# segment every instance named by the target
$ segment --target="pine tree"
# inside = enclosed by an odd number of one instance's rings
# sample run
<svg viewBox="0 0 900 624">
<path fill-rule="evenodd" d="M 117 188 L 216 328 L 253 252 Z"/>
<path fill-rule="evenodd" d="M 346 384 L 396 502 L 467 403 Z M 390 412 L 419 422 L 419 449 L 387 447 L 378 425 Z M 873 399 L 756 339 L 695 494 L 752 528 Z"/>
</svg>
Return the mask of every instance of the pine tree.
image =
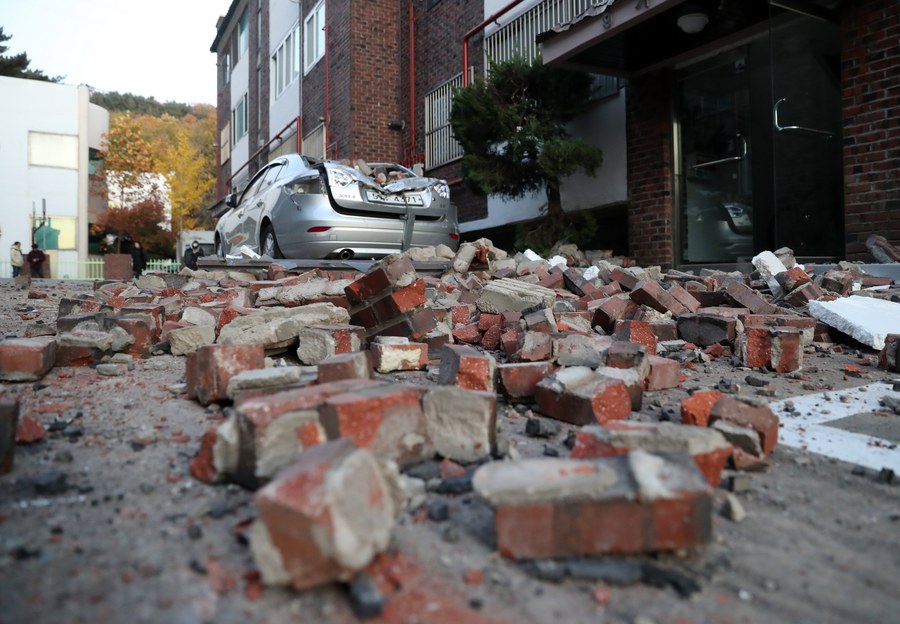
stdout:
<svg viewBox="0 0 900 624">
<path fill-rule="evenodd" d="M 0 76 L 4 76 L 45 81 L 52 82 L 60 82 L 64 76 L 50 77 L 39 70 L 29 69 L 31 61 L 25 52 L 14 55 L 6 55 L 9 47 L 3 44 L 11 39 L 13 36 L 5 34 L 2 26 L 0 26 Z"/>
<path fill-rule="evenodd" d="M 495 194 L 507 199 L 518 199 L 530 193 L 545 191 L 547 196 L 547 214 L 541 225 L 544 246 L 551 245 L 567 233 L 569 219 L 561 208 L 560 183 L 563 178 L 581 172 L 592 175 L 602 163 L 602 153 L 600 149 L 570 135 L 566 128 L 567 123 L 588 110 L 592 104 L 592 81 L 590 75 L 545 67 L 538 58 L 533 64 L 519 57 L 490 66 L 490 79 L 479 78 L 467 87 L 455 90 L 450 120 L 454 135 L 464 150 L 462 161 L 463 171 L 470 186 L 480 193 Z"/>
</svg>

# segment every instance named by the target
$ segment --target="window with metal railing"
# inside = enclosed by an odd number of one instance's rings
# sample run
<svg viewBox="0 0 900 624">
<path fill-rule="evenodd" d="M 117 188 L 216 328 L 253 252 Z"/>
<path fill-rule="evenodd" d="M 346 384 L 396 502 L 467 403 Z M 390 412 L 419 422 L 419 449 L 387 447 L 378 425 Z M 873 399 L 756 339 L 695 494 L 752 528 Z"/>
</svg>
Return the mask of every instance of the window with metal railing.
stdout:
<svg viewBox="0 0 900 624">
<path fill-rule="evenodd" d="M 460 73 L 425 96 L 425 169 L 431 169 L 446 164 L 462 157 L 463 153 L 462 148 L 453 136 L 449 118 L 452 105 L 453 88 L 462 87 L 462 73 Z"/>
<path fill-rule="evenodd" d="M 503 26 L 484 39 L 484 55 L 485 67 L 489 68 L 491 64 L 506 61 L 516 57 L 533 60 L 540 54 L 540 46 L 536 40 L 539 34 L 551 30 L 555 25 L 567 23 L 597 3 L 596 0 L 545 0 Z M 618 78 L 610 76 L 596 76 L 596 97 L 605 97 L 616 93 L 619 85 Z"/>
</svg>

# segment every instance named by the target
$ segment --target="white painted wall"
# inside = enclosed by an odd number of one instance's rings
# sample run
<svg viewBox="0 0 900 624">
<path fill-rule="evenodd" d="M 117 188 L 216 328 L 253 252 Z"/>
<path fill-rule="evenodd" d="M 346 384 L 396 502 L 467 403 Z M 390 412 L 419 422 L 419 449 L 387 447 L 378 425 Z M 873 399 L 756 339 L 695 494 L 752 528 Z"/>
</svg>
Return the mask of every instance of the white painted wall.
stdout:
<svg viewBox="0 0 900 624">
<path fill-rule="evenodd" d="M 103 108 L 86 104 L 87 88 L 83 87 L 6 77 L 0 77 L 0 119 L 6 120 L 0 126 L 0 186 L 3 190 L 3 198 L 0 202 L 0 253 L 7 254 L 9 246 L 18 239 L 26 252 L 30 249 L 32 209 L 40 216 L 44 199 L 49 217 L 78 217 L 76 250 L 58 252 L 59 260 L 72 260 L 87 257 L 87 235 L 86 208 L 88 199 L 87 176 L 87 151 L 89 146 L 100 147 L 101 134 L 108 131 L 109 114 Z M 78 169 L 29 165 L 29 132 L 37 132 L 75 136 L 78 142 Z"/>
<path fill-rule="evenodd" d="M 289 0 L 270 0 L 269 5 L 269 51 L 267 61 L 270 68 L 270 78 L 268 87 L 270 95 L 269 126 L 267 140 L 272 138 L 300 114 L 300 87 L 302 76 L 302 45 L 300 62 L 301 68 L 299 76 L 276 99 L 274 85 L 274 67 L 272 63 L 272 57 L 287 35 L 299 22 L 302 41 L 302 20 L 300 20 L 300 4 Z"/>
<path fill-rule="evenodd" d="M 231 109 L 228 113 L 230 117 L 243 95 L 249 91 L 249 74 L 251 63 L 255 66 L 255 55 L 251 49 L 243 55 L 233 68 L 229 85 Z M 248 161 L 250 153 L 249 146 L 249 132 L 231 146 L 231 155 L 232 171 Z M 248 93 L 248 101 L 253 95 Z"/>
</svg>

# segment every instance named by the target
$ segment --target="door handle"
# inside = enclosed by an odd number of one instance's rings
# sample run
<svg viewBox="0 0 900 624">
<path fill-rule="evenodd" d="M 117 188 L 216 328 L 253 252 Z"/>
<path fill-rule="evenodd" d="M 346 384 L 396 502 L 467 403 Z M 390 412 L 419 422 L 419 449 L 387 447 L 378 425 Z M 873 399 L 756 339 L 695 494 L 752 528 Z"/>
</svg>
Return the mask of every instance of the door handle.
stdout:
<svg viewBox="0 0 900 624">
<path fill-rule="evenodd" d="M 748 151 L 746 139 L 742 135 L 738 134 L 736 135 L 740 148 L 740 153 L 737 155 L 698 164 L 691 166 L 692 171 L 721 164 L 743 160 L 746 156 Z"/>
<path fill-rule="evenodd" d="M 795 125 L 787 126 L 780 126 L 778 115 L 781 104 L 787 101 L 787 98 L 780 98 L 775 104 L 773 110 L 773 120 L 775 129 L 780 132 L 787 132 L 802 133 L 820 136 L 830 139 L 834 137 L 834 133 L 828 131 L 800 126 Z"/>
</svg>

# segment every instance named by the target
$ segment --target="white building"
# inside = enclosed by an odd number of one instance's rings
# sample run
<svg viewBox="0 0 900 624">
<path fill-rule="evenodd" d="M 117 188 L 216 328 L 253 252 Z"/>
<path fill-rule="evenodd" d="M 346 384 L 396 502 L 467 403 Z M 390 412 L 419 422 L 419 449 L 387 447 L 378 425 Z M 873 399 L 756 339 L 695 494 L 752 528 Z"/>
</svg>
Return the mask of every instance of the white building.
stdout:
<svg viewBox="0 0 900 624">
<path fill-rule="evenodd" d="M 105 202 L 89 194 L 89 174 L 101 147 L 101 137 L 109 128 L 109 111 L 89 103 L 89 87 L 5 77 L 0 78 L 0 177 L 3 199 L 0 203 L 0 247 L 3 251 L 4 267 L 8 266 L 8 249 L 16 241 L 21 241 L 23 252 L 30 250 L 34 230 L 46 219 L 36 241 L 48 253 L 52 278 L 64 273 L 72 277 L 80 276 L 78 262 L 87 260 L 89 224 L 94 222 L 97 212 L 105 207 Z"/>
</svg>

